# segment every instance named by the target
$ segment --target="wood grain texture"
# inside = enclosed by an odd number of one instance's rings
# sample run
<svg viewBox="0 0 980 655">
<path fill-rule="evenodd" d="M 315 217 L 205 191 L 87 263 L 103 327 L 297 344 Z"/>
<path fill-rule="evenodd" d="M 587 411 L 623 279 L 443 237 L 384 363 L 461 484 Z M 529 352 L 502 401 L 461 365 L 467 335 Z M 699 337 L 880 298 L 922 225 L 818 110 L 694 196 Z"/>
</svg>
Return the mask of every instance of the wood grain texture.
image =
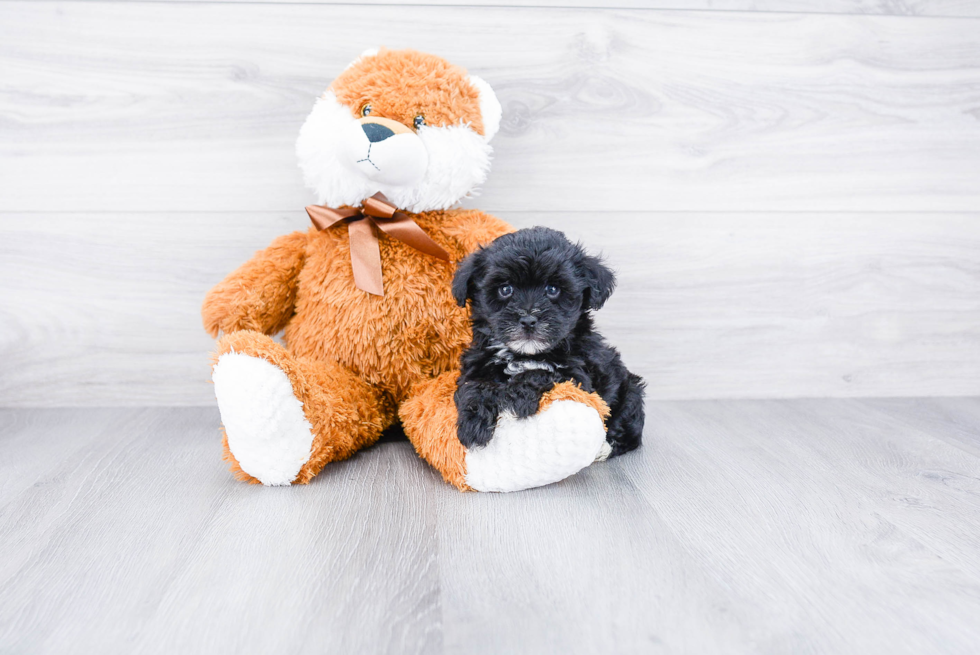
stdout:
<svg viewBox="0 0 980 655">
<path fill-rule="evenodd" d="M 622 350 L 626 363 L 646 377 L 651 398 L 974 395 L 980 388 L 980 216 L 969 214 L 857 214 L 853 215 L 637 213 L 600 217 L 583 213 L 504 213 L 500 216 L 520 228 L 542 223 L 561 230 L 604 256 L 619 273 L 619 288 L 597 318 L 602 332 Z M 279 234 L 306 227 L 306 216 L 296 213 L 0 214 L 0 359 L 0 406 L 210 405 L 214 402 L 206 358 L 213 344 L 201 327 L 199 308 L 206 290 Z"/>
<path fill-rule="evenodd" d="M 235 482 L 220 461 L 216 409 L 0 410 L 0 479 L 14 482 L 0 486 L 0 651 L 41 653 L 134 652 L 228 653 L 307 652 L 434 653 L 840 653 L 973 653 L 980 636 L 980 494 L 980 458 L 955 444 L 965 433 L 980 441 L 980 399 L 927 399 L 650 402 L 645 447 L 550 487 L 513 494 L 462 494 L 447 486 L 402 442 L 384 443 L 330 467 L 309 486 L 274 490 Z"/>
<path fill-rule="evenodd" d="M 757 650 L 776 652 L 969 652 L 977 642 L 976 599 L 963 604 L 953 598 L 956 590 L 975 590 L 978 511 L 976 488 L 979 461 L 939 439 L 949 430 L 947 421 L 932 419 L 924 430 L 907 428 L 908 422 L 933 401 L 895 401 L 886 406 L 865 401 L 785 401 L 656 403 L 649 414 L 657 452 L 622 461 L 627 476 L 666 524 L 672 526 L 683 550 L 716 576 L 723 587 L 736 590 L 737 605 L 745 621 L 758 626 L 762 641 Z M 950 402 L 976 412 L 976 399 Z M 925 627 L 935 619 L 945 624 L 941 634 Z M 920 586 L 913 580 L 924 574 L 937 584 Z M 845 648 L 836 641 L 847 633 Z"/>
<path fill-rule="evenodd" d="M 104 412 L 2 415 L 5 456 L 0 471 L 35 464 L 30 488 L 18 493 L 3 492 L 0 510 L 0 652 L 77 653 L 124 650 L 137 653 L 364 652 L 358 647 L 368 640 L 374 653 L 430 653 L 440 649 L 438 583 L 433 509 L 421 486 L 434 487 L 430 473 L 404 448 L 378 448 L 321 476 L 312 487 L 272 490 L 233 482 L 221 461 L 216 410 L 118 410 L 107 424 Z M 40 443 L 61 445 L 62 456 L 34 462 Z M 99 431 L 101 437 L 82 446 L 74 442 L 77 428 Z"/>
<path fill-rule="evenodd" d="M 163 3 L 3 3 L 0 11 L 0 177 L 4 182 L 0 211 L 159 210 L 282 211 L 304 206 L 310 200 L 294 164 L 293 141 L 315 97 L 355 54 L 377 44 L 431 48 L 491 81 L 505 108 L 493 172 L 477 204 L 489 211 L 558 210 L 980 211 L 980 188 L 975 183 L 980 164 L 980 61 L 976 21 L 968 19 L 692 11 L 688 12 L 554 8 L 388 6 L 379 22 L 378 8 L 348 5 Z"/>
<path fill-rule="evenodd" d="M 881 412 L 888 413 L 904 410 L 903 415 L 906 425 L 926 431 L 939 422 L 945 426 L 943 430 L 933 435 L 973 455 L 980 457 L 980 405 L 973 403 L 960 403 L 953 399 L 935 399 L 909 402 L 903 399 L 876 399 L 873 406 Z"/>
<path fill-rule="evenodd" d="M 534 7 L 675 10 L 837 14 L 861 14 L 907 16 L 960 17 L 980 17 L 980 6 L 971 0 L 613 0 L 604 3 L 597 0 L 427 0 L 423 3 L 416 0 L 361 0 L 357 4 L 377 5 L 416 6 L 421 4 L 441 6 L 517 7 L 528 8 Z M 289 2 L 295 4 L 295 0 L 167 0 L 183 2 Z M 341 0 L 301 0 L 300 4 L 350 4 Z"/>
</svg>

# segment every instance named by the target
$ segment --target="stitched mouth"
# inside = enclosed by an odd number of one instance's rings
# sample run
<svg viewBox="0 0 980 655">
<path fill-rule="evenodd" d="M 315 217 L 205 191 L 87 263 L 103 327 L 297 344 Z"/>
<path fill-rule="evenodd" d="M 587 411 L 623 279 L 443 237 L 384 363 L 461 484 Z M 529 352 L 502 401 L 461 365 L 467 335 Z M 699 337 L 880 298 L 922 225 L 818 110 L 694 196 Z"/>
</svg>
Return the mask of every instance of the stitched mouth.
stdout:
<svg viewBox="0 0 980 655">
<path fill-rule="evenodd" d="M 380 172 L 381 170 L 370 158 L 371 153 L 371 149 L 374 143 L 369 143 L 367 153 L 364 159 L 356 160 L 355 163 L 359 163 L 366 162 L 373 166 L 376 170 Z"/>
</svg>

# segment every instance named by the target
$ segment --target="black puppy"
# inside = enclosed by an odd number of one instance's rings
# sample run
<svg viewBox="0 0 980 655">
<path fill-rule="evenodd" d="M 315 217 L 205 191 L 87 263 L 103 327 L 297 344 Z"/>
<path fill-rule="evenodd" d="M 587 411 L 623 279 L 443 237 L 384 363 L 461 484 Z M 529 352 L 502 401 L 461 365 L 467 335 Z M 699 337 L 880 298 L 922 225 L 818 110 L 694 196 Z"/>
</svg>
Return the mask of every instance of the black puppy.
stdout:
<svg viewBox="0 0 980 655">
<path fill-rule="evenodd" d="M 559 382 L 571 379 L 588 392 L 596 392 L 610 406 L 611 414 L 606 423 L 611 457 L 639 447 L 644 423 L 643 397 L 644 381 L 627 370 L 617 350 L 609 345 L 595 332 L 590 310 L 599 310 L 615 287 L 615 275 L 597 258 L 586 254 L 581 247 L 570 242 L 562 232 L 538 226 L 505 235 L 461 261 L 454 278 L 452 292 L 461 307 L 470 299 L 474 342 L 462 355 L 462 368 L 454 398 L 458 412 L 458 438 L 466 448 L 484 446 L 492 439 L 498 415 L 508 410 L 521 419 L 536 414 L 541 396 Z"/>
</svg>

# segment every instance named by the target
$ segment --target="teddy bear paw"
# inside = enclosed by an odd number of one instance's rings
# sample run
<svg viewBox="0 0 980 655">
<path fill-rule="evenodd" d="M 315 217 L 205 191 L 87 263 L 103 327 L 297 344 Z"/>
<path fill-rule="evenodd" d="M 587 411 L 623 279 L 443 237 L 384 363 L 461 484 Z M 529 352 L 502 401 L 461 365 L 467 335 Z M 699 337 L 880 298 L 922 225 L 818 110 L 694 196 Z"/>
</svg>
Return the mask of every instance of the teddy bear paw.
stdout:
<svg viewBox="0 0 980 655">
<path fill-rule="evenodd" d="M 546 485 L 570 476 L 594 462 L 607 456 L 606 434 L 601 416 L 592 406 L 570 400 L 553 401 L 544 411 L 523 420 L 507 413 L 499 416 L 493 438 L 486 447 L 470 449 L 466 454 L 466 484 L 477 491 L 510 492 Z"/>
<path fill-rule="evenodd" d="M 227 437 L 229 449 L 243 471 L 269 486 L 288 485 L 295 480 L 301 468 L 310 458 L 313 439 L 312 427 L 304 413 L 302 403 L 295 397 L 291 383 L 283 370 L 264 359 L 234 352 L 229 352 L 220 356 L 213 369 L 212 376 L 221 417 Z"/>
</svg>

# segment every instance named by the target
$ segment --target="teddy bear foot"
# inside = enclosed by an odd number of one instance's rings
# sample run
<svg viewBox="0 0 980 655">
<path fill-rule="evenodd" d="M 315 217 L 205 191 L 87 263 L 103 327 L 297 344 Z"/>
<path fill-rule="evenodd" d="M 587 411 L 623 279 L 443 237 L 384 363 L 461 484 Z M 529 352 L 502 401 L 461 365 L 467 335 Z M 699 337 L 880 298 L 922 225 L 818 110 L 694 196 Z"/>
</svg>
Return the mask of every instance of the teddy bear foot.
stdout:
<svg viewBox="0 0 980 655">
<path fill-rule="evenodd" d="M 295 397 L 292 385 L 283 370 L 263 358 L 228 351 L 219 357 L 213 369 L 212 378 L 229 450 L 242 470 L 265 485 L 272 486 L 290 485 L 310 458 L 314 436 L 312 426 L 305 416 L 302 403 Z"/>
<path fill-rule="evenodd" d="M 467 450 L 465 458 L 466 484 L 476 491 L 510 492 L 546 485 L 565 479 L 591 464 L 608 456 L 608 447 L 602 417 L 594 407 L 572 400 L 558 400 L 536 415 L 523 419 L 506 414 L 499 416 L 493 438 L 486 447 Z"/>
<path fill-rule="evenodd" d="M 605 419 L 609 416 L 609 408 L 597 394 L 586 392 L 571 382 L 560 383 L 542 397 L 537 415 L 522 419 L 509 415 L 499 416 L 493 439 L 483 448 L 465 449 L 457 438 L 454 396 L 459 371 L 452 371 L 413 387 L 413 396 L 401 405 L 400 415 L 406 434 L 421 456 L 436 468 L 446 481 L 465 491 L 509 492 L 544 486 L 567 478 L 596 461 L 606 459 L 612 451 L 606 441 Z"/>
</svg>

